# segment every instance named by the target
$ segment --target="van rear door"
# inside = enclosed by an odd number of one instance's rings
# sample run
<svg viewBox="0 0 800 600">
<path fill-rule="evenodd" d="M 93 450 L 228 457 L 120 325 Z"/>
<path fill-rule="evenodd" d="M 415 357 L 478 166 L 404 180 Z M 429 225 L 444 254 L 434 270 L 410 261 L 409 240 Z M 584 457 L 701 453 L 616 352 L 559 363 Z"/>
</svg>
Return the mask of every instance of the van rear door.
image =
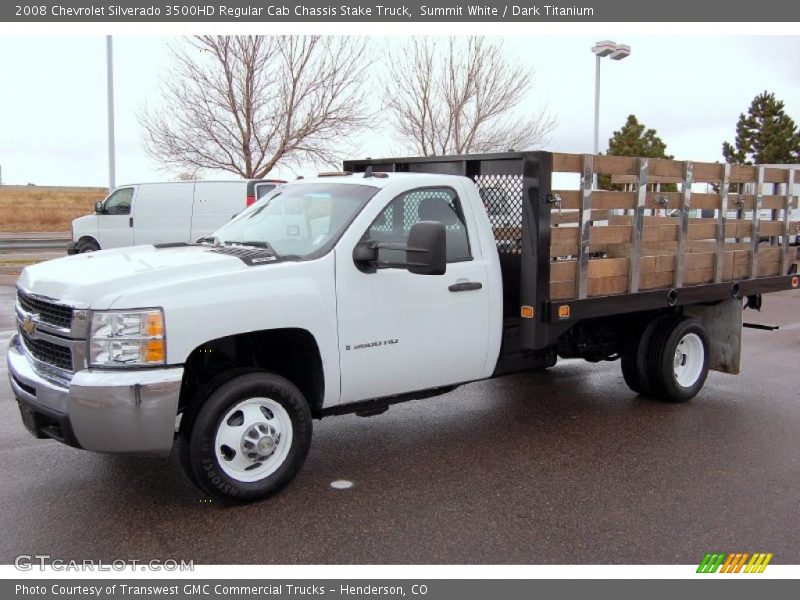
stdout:
<svg viewBox="0 0 800 600">
<path fill-rule="evenodd" d="M 199 181 L 195 183 L 191 227 L 191 237 L 192 241 L 211 234 L 246 207 L 247 189 L 247 181 L 210 182 Z"/>
<path fill-rule="evenodd" d="M 191 207 L 193 182 L 167 182 L 167 183 L 140 184 L 136 197 L 135 206 L 133 243 L 137 245 L 177 242 L 188 242 L 191 222 Z"/>
</svg>

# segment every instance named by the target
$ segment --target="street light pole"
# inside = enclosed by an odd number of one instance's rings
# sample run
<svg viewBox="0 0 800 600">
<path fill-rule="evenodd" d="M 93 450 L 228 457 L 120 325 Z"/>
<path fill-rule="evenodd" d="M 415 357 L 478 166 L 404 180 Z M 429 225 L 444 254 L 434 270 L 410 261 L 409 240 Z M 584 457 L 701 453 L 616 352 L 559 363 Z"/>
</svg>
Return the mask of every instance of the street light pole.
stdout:
<svg viewBox="0 0 800 600">
<path fill-rule="evenodd" d="M 593 152 L 596 156 L 599 152 L 599 126 L 600 104 L 600 83 L 601 59 L 608 56 L 613 60 L 621 60 L 630 55 L 631 51 L 630 46 L 621 44 L 619 45 L 612 41 L 608 40 L 596 42 L 596 44 L 590 48 L 592 52 L 596 57 L 595 86 L 594 129 Z M 597 189 L 597 175 L 595 174 L 593 178 L 593 187 Z"/>
<path fill-rule="evenodd" d="M 595 95 L 594 118 L 594 135 L 593 154 L 597 155 L 599 151 L 599 122 L 600 100 L 600 84 L 601 62 L 601 56 L 597 53 L 596 58 L 595 85 Z"/>
<path fill-rule="evenodd" d="M 115 151 L 114 96 L 113 73 L 113 54 L 112 35 L 106 36 L 107 64 L 107 109 L 108 121 L 107 125 L 108 129 L 108 156 L 109 178 L 109 190 L 115 189 Z"/>
</svg>

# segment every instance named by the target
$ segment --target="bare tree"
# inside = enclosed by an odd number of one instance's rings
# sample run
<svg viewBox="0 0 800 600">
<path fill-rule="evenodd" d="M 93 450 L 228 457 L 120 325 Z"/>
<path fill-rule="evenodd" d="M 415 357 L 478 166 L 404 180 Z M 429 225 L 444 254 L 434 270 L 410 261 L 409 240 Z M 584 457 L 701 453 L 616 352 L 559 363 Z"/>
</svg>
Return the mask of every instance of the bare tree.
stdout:
<svg viewBox="0 0 800 600">
<path fill-rule="evenodd" d="M 175 181 L 190 181 L 201 180 L 204 178 L 198 169 L 191 171 L 182 171 L 178 173 L 175 177 Z"/>
<path fill-rule="evenodd" d="M 520 64 L 515 64 L 505 53 L 501 43 L 491 42 L 482 37 L 452 38 L 444 42 L 431 38 L 415 38 L 392 54 L 385 89 L 386 102 L 398 136 L 403 143 L 422 155 L 458 154 L 526 149 L 546 143 L 556 124 L 555 119 L 544 110 L 527 112 L 520 116 L 515 110 L 532 89 L 533 73 Z"/>
<path fill-rule="evenodd" d="M 147 153 L 167 167 L 195 173 L 199 169 L 225 170 L 249 179 L 263 177 L 279 163 L 295 165 L 305 161 L 331 163 L 335 162 L 334 143 L 341 149 L 341 142 L 364 126 L 371 115 L 364 112 L 364 79 L 370 63 L 364 38 L 307 36 L 198 36 L 171 48 L 174 66 L 162 84 L 162 105 L 145 107 L 140 115 Z"/>
</svg>

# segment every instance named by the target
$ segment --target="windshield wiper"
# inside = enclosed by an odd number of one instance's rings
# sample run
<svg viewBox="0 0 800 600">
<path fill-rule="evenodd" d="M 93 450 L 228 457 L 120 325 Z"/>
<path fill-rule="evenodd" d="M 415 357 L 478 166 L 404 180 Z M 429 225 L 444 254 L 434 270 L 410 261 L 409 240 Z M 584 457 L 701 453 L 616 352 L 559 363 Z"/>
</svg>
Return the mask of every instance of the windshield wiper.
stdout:
<svg viewBox="0 0 800 600">
<path fill-rule="evenodd" d="M 220 240 L 215 236 L 205 236 L 207 237 L 202 237 L 197 240 L 197 243 L 206 243 L 210 242 L 213 246 L 219 246 L 220 244 Z"/>
<path fill-rule="evenodd" d="M 265 249 L 272 254 L 276 256 L 280 256 L 279 255 L 272 245 L 269 242 L 261 240 L 245 241 L 237 241 L 229 240 L 224 242 L 224 245 L 238 245 L 256 247 Z"/>
</svg>

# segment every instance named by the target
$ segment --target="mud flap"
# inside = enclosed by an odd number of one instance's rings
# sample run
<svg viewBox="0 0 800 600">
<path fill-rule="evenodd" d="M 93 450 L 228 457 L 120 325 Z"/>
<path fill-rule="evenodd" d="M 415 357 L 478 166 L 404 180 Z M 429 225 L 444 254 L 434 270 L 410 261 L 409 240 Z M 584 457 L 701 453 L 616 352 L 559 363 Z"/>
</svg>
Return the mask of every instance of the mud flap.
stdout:
<svg viewBox="0 0 800 600">
<path fill-rule="evenodd" d="M 732 298 L 712 305 L 691 305 L 684 308 L 684 314 L 699 319 L 706 329 L 710 345 L 709 368 L 711 370 L 734 375 L 740 372 L 742 330 L 743 320 L 743 308 L 741 299 Z"/>
</svg>

